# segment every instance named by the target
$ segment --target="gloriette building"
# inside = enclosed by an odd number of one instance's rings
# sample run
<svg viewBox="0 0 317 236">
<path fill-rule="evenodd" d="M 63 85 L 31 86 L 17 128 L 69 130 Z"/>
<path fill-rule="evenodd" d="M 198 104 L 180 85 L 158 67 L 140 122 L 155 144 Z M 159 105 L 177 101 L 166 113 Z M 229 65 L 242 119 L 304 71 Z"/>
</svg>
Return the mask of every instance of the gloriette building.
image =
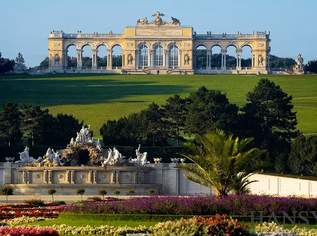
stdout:
<svg viewBox="0 0 317 236">
<path fill-rule="evenodd" d="M 198 34 L 194 32 L 192 27 L 182 26 L 178 19 L 171 17 L 171 21 L 165 21 L 161 18 L 165 15 L 157 11 L 153 16 L 152 22 L 145 17 L 138 20 L 136 26 L 123 28 L 123 34 L 105 33 L 97 33 L 87 34 L 80 31 L 76 33 L 65 33 L 62 31 L 54 31 L 49 34 L 48 42 L 49 64 L 49 68 L 50 72 L 69 72 L 82 73 L 87 72 L 141 74 L 173 74 L 216 73 L 251 74 L 269 74 L 269 64 L 270 42 L 269 33 L 265 32 L 256 32 L 249 34 L 243 34 L 239 32 L 235 34 L 216 34 L 209 32 L 205 34 Z M 86 46 L 91 49 L 91 58 L 87 58 L 83 56 L 83 51 Z M 250 52 L 250 57 L 243 60 L 242 55 L 244 48 L 249 48 Z M 68 53 L 70 47 L 76 47 L 76 56 L 70 57 Z M 101 47 L 106 47 L 106 54 L 103 58 L 98 55 Z M 234 47 L 234 56 L 228 56 L 228 47 Z M 213 49 L 219 49 L 216 54 Z"/>
</svg>

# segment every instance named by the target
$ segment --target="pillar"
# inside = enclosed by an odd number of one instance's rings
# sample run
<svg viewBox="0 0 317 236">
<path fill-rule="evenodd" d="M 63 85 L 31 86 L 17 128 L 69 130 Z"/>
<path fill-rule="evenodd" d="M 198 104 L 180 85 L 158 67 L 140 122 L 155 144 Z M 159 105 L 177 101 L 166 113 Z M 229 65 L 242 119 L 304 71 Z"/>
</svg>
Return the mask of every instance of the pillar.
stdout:
<svg viewBox="0 0 317 236">
<path fill-rule="evenodd" d="M 44 170 L 43 173 L 43 183 L 48 184 L 48 170 Z"/>
<path fill-rule="evenodd" d="M 115 184 L 116 182 L 116 171 L 115 170 L 111 172 L 110 179 L 110 184 Z"/>
<path fill-rule="evenodd" d="M 52 178 L 53 180 L 52 176 L 53 178 L 52 174 L 52 170 L 48 170 L 48 179 L 47 177 L 48 182 L 47 180 L 48 184 L 52 184 Z"/>
<path fill-rule="evenodd" d="M 178 68 L 182 67 L 181 66 L 181 58 L 183 58 L 182 53 L 183 55 L 182 50 L 179 49 L 178 52 L 179 56 L 178 54 Z"/>
<path fill-rule="evenodd" d="M 77 49 L 77 69 L 80 70 L 82 69 L 82 49 Z"/>
<path fill-rule="evenodd" d="M 70 172 L 70 182 L 71 184 L 75 184 L 75 180 L 74 182 L 75 176 L 75 172 L 76 171 L 72 170 Z"/>
<path fill-rule="evenodd" d="M 236 66 L 236 70 L 241 70 L 241 64 L 242 54 L 242 50 L 241 49 L 237 49 L 237 59 Z"/>
<path fill-rule="evenodd" d="M 227 50 L 226 49 L 222 49 L 221 54 L 222 52 L 222 67 L 221 65 L 222 70 L 226 70 L 226 56 Z"/>
<path fill-rule="evenodd" d="M 112 70 L 112 50 L 110 49 L 108 49 L 108 52 L 107 57 L 108 55 L 107 62 L 107 70 Z"/>
<path fill-rule="evenodd" d="M 168 50 L 164 50 L 163 55 L 163 66 L 164 68 L 167 67 L 167 60 Z"/>
<path fill-rule="evenodd" d="M 153 58 L 153 50 L 149 50 L 148 63 L 148 67 L 152 67 L 153 60 L 152 56 Z"/>
<path fill-rule="evenodd" d="M 207 50 L 207 64 L 206 62 L 207 70 L 209 70 L 210 72 L 211 68 L 211 54 L 212 54 L 211 50 Z"/>
<path fill-rule="evenodd" d="M 97 69 L 97 54 L 98 50 L 96 49 L 92 49 L 92 69 L 95 70 Z"/>
</svg>

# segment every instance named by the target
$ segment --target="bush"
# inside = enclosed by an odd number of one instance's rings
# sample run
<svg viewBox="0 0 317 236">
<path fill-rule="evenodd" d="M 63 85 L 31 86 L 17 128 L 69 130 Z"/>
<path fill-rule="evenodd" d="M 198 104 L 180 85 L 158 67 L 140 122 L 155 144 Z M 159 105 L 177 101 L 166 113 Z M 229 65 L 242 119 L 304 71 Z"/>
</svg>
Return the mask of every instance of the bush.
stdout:
<svg viewBox="0 0 317 236">
<path fill-rule="evenodd" d="M 107 191 L 105 190 L 101 190 L 100 189 L 99 194 L 103 196 L 103 200 L 105 200 L 105 195 L 107 195 Z"/>
<path fill-rule="evenodd" d="M 120 195 L 121 192 L 118 190 L 117 189 L 114 193 L 114 195 Z"/>
<path fill-rule="evenodd" d="M 37 199 L 32 199 L 30 200 L 26 200 L 24 201 L 25 203 L 30 205 L 34 207 L 46 206 L 45 205 L 45 204 L 43 200 Z"/>
<path fill-rule="evenodd" d="M 0 195 L 5 195 L 6 197 L 6 202 L 8 202 L 8 197 L 9 195 L 13 195 L 13 188 L 9 186 L 4 186 L 0 188 Z"/>
<path fill-rule="evenodd" d="M 132 189 L 128 191 L 128 195 L 134 195 L 135 193 L 136 192 Z"/>
<path fill-rule="evenodd" d="M 89 201 L 101 201 L 103 200 L 99 197 L 90 197 L 86 199 Z"/>
</svg>

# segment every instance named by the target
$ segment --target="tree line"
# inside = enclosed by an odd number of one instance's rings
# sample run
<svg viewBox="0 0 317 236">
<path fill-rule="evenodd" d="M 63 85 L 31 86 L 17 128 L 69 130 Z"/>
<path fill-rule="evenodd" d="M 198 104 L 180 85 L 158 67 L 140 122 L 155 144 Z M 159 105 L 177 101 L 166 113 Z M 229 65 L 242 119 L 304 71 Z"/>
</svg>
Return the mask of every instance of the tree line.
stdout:
<svg viewBox="0 0 317 236">
<path fill-rule="evenodd" d="M 57 148 L 64 148 L 65 146 L 81 127 L 84 124 L 73 117 L 74 116 L 63 114 L 58 114 L 55 116 L 51 115 L 47 109 L 43 109 L 38 106 L 24 105 L 20 105 L 12 103 L 5 104 L 0 114 L 0 145 L 1 157 L 2 162 L 6 156 L 17 156 L 17 153 L 22 150 L 24 146 L 29 146 L 35 155 L 42 155 L 48 147 Z"/>
<path fill-rule="evenodd" d="M 209 90 L 203 87 L 183 98 L 177 95 L 168 98 L 164 105 L 152 104 L 145 110 L 116 120 L 107 121 L 100 130 L 104 143 L 110 145 L 133 146 L 139 144 L 157 146 L 182 146 L 193 139 L 194 135 L 203 135 L 216 130 L 223 130 L 225 134 L 243 138 L 253 138 L 252 146 L 266 150 L 266 155 L 261 160 L 257 160 L 264 171 L 317 175 L 317 165 L 314 172 L 307 172 L 306 168 L 300 168 L 295 162 L 303 164 L 302 158 L 303 154 L 299 153 L 300 148 L 294 148 L 299 139 L 303 146 L 308 145 L 307 149 L 311 151 L 311 146 L 316 144 L 311 139 L 315 140 L 315 137 L 306 139 L 296 127 L 297 123 L 296 114 L 293 110 L 292 98 L 273 82 L 267 79 L 261 79 L 255 88 L 247 94 L 246 104 L 241 107 L 231 103 L 225 94 L 216 90 Z M 314 154 L 312 153 L 307 165 L 313 165 L 317 159 L 315 146 Z"/>
</svg>

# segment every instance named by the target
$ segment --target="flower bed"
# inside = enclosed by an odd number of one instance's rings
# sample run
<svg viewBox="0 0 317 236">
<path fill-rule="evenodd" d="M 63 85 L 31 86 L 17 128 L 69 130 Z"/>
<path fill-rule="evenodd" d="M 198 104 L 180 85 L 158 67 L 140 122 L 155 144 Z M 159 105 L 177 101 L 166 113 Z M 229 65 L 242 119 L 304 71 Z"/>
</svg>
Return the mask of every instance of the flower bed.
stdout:
<svg viewBox="0 0 317 236">
<path fill-rule="evenodd" d="M 223 198 L 211 197 L 162 197 L 158 196 L 138 198 L 133 198 L 119 201 L 115 200 L 104 202 L 84 202 L 80 204 L 73 204 L 65 207 L 65 211 L 70 212 L 102 213 L 137 214 L 158 214 L 181 215 L 204 215 L 225 214 L 243 216 L 249 216 L 255 212 L 262 212 L 262 215 L 268 215 L 291 214 L 295 211 L 317 211 L 317 199 L 315 198 L 308 199 L 291 197 L 277 197 L 250 195 L 232 195 Z"/>
<path fill-rule="evenodd" d="M 57 217 L 60 212 L 64 210 L 64 206 L 43 207 L 31 207 L 28 205 L 22 204 L 24 205 L 18 205 L 0 206 L 0 220 L 9 219 L 20 217 L 22 216 L 37 217 L 53 218 Z"/>
<path fill-rule="evenodd" d="M 0 235 L 20 236 L 58 236 L 59 234 L 56 230 L 52 228 L 36 227 L 13 227 L 4 226 L 0 227 Z"/>
<path fill-rule="evenodd" d="M 302 236 L 316 236 L 317 234 L 317 229 L 297 228 L 299 227 L 295 226 L 291 229 L 286 229 L 283 227 L 273 222 L 271 223 L 263 223 L 256 226 L 256 232 L 258 236 L 276 235 L 277 236 L 281 235 Z"/>
</svg>

